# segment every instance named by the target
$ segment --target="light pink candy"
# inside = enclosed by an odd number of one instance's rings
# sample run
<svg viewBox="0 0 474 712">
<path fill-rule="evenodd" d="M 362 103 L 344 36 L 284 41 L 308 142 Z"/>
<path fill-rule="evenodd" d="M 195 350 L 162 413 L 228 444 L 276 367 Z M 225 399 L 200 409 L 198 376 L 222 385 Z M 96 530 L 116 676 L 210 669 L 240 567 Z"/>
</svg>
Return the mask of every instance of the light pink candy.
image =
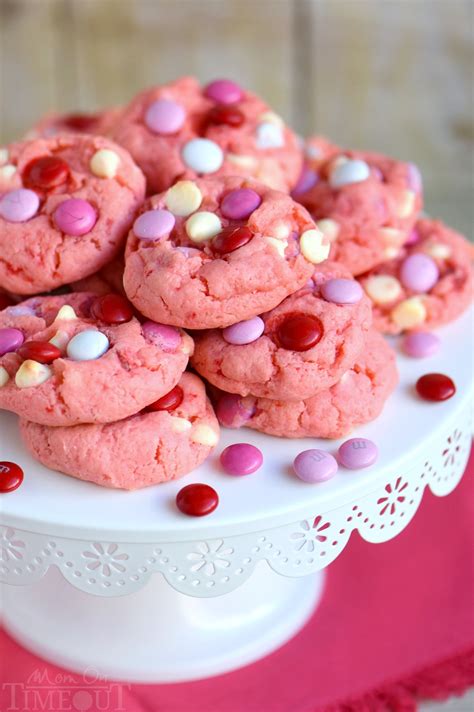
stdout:
<svg viewBox="0 0 474 712">
<path fill-rule="evenodd" d="M 177 350 L 181 343 L 181 335 L 178 329 L 174 327 L 157 323 L 152 321 L 147 321 L 142 324 L 142 330 L 146 338 L 152 341 L 156 344 L 163 350 L 167 352 L 172 352 Z"/>
<path fill-rule="evenodd" d="M 37 195 L 34 191 L 27 189 L 21 188 L 9 192 L 3 195 L 0 199 L 0 216 L 7 221 L 15 223 L 21 222 L 25 222 L 32 218 L 37 212 L 39 208 L 39 199 Z"/>
<path fill-rule="evenodd" d="M 364 294 L 361 286 L 356 280 L 352 279 L 334 278 L 336 279 L 331 279 L 321 285 L 321 291 L 323 298 L 327 301 L 339 304 L 353 304 L 359 302 Z"/>
<path fill-rule="evenodd" d="M 53 215 L 54 223 L 58 229 L 68 235 L 75 236 L 81 236 L 90 232 L 94 226 L 98 218 L 96 210 L 89 202 L 82 199 L 72 198 L 64 201 L 57 207 Z"/>
<path fill-rule="evenodd" d="M 416 253 L 407 257 L 402 263 L 400 267 L 400 280 L 405 288 L 414 292 L 423 293 L 430 291 L 439 279 L 439 270 L 435 262 L 430 256 L 420 253 Z"/>
<path fill-rule="evenodd" d="M 260 317 L 256 316 L 254 318 L 240 322 L 225 328 L 222 332 L 223 338 L 229 343 L 235 345 L 243 345 L 248 344 L 258 339 L 262 334 L 264 330 L 264 322 Z"/>
<path fill-rule="evenodd" d="M 171 135 L 177 133 L 182 127 L 186 118 L 186 114 L 184 109 L 181 105 L 174 101 L 166 99 L 158 99 L 149 106 L 145 114 L 144 120 L 147 127 L 154 133 L 165 135 Z"/>
<path fill-rule="evenodd" d="M 142 213 L 135 221 L 133 227 L 134 234 L 140 239 L 149 240 L 158 239 L 170 233 L 175 224 L 175 216 L 170 212 L 163 209 L 151 210 Z"/>
<path fill-rule="evenodd" d="M 231 104 L 239 102 L 243 96 L 243 92 L 240 86 L 236 83 L 230 80 L 224 79 L 220 79 L 212 82 L 207 85 L 204 90 L 204 95 L 208 98 L 213 100 L 221 104 Z"/>
</svg>

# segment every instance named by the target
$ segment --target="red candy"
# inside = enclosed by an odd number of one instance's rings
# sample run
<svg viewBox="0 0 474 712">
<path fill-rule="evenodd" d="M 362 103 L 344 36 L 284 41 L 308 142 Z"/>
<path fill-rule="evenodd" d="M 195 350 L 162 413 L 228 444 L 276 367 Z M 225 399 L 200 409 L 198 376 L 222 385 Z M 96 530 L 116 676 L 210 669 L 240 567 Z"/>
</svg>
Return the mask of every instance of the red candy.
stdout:
<svg viewBox="0 0 474 712">
<path fill-rule="evenodd" d="M 17 464 L 6 461 L 0 461 L 0 493 L 6 493 L 14 491 L 22 484 L 24 476 L 23 471 Z"/>
<path fill-rule="evenodd" d="M 48 342 L 40 341 L 30 341 L 24 343 L 18 350 L 17 352 L 23 360 L 31 359 L 40 363 L 47 364 L 51 363 L 56 359 L 61 357 L 61 351 L 54 345 Z"/>
<path fill-rule="evenodd" d="M 71 114 L 62 118 L 62 124 L 66 127 L 74 131 L 86 133 L 95 129 L 97 124 L 97 118 L 95 115 L 83 114 Z"/>
<path fill-rule="evenodd" d="M 14 302 L 5 294 L 0 293 L 0 311 L 14 304 Z"/>
<path fill-rule="evenodd" d="M 35 189 L 48 190 L 59 186 L 65 183 L 69 179 L 70 171 L 68 164 L 60 158 L 55 156 L 44 156 L 31 161 L 26 168 L 23 177 L 24 186 Z"/>
<path fill-rule="evenodd" d="M 416 384 L 416 389 L 418 393 L 423 399 L 431 401 L 443 401 L 452 397 L 456 391 L 455 385 L 451 378 L 443 374 L 435 373 L 429 373 L 419 378 Z"/>
<path fill-rule="evenodd" d="M 323 335 L 323 326 L 321 322 L 317 317 L 307 314 L 291 314 L 286 316 L 279 326 L 277 332 L 277 338 L 282 348 L 289 350 L 301 352 L 309 350 L 319 342 Z"/>
<path fill-rule="evenodd" d="M 225 254 L 234 251 L 248 243 L 253 237 L 252 231 L 247 227 L 242 227 L 230 226 L 224 229 L 212 240 L 212 248 L 216 253 Z"/>
<path fill-rule="evenodd" d="M 242 112 L 237 108 L 230 105 L 216 105 L 209 111 L 208 118 L 209 123 L 220 125 L 223 124 L 233 127 L 239 127 L 244 123 L 245 118 Z"/>
<path fill-rule="evenodd" d="M 183 513 L 190 516 L 204 516 L 209 514 L 215 510 L 218 505 L 219 499 L 217 493 L 213 488 L 205 484 L 197 483 L 188 485 L 179 491 L 176 498 L 176 504 L 179 510 Z"/>
<path fill-rule="evenodd" d="M 118 324 L 127 322 L 131 320 L 133 316 L 133 308 L 126 298 L 120 295 L 114 294 L 108 294 L 98 298 L 94 303 L 92 309 L 93 315 L 98 319 L 108 324 Z"/>
<path fill-rule="evenodd" d="M 168 393 L 148 406 L 146 410 L 153 411 L 162 411 L 164 410 L 169 412 L 173 411 L 182 403 L 184 395 L 181 387 L 177 385 Z"/>
</svg>

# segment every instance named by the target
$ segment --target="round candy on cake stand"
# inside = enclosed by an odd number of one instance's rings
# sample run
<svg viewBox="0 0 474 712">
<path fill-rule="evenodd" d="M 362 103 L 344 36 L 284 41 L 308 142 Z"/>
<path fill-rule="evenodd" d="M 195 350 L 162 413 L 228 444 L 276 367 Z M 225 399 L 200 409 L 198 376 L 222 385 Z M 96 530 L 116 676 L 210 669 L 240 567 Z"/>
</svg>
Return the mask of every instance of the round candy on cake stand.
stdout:
<svg viewBox="0 0 474 712">
<path fill-rule="evenodd" d="M 355 529 L 369 542 L 383 542 L 399 534 L 414 516 L 427 486 L 437 496 L 449 495 L 462 477 L 471 445 L 472 377 L 472 312 L 439 331 L 442 348 L 427 359 L 414 359 L 399 353 L 400 383 L 378 420 L 350 434 L 375 441 L 380 453 L 375 465 L 355 471 L 341 467 L 332 479 L 314 485 L 300 480 L 291 472 L 294 457 L 311 447 L 336 454 L 341 441 L 279 439 L 247 430 L 225 430 L 216 452 L 205 464 L 184 479 L 134 492 L 112 491 L 52 472 L 31 459 L 20 442 L 15 415 L 0 413 L 1 460 L 17 463 L 26 474 L 18 489 L 1 495 L 0 570 L 3 586 L 3 624 L 14 637 L 32 651 L 60 665 L 81 672 L 91 667 L 103 676 L 130 681 L 160 682 L 195 679 L 228 671 L 265 656 L 296 633 L 313 612 L 323 592 L 323 570 L 340 554 Z M 237 478 L 224 473 L 218 455 L 227 445 L 246 441 L 258 447 L 264 455 L 264 465 L 252 474 Z M 176 508 L 176 494 L 186 485 L 201 482 L 212 486 L 219 494 L 219 506 L 206 517 L 187 517 Z M 456 383 L 456 395 L 446 401 L 432 402 L 417 396 L 415 385 L 420 376 L 430 372 L 449 375 Z"/>
</svg>

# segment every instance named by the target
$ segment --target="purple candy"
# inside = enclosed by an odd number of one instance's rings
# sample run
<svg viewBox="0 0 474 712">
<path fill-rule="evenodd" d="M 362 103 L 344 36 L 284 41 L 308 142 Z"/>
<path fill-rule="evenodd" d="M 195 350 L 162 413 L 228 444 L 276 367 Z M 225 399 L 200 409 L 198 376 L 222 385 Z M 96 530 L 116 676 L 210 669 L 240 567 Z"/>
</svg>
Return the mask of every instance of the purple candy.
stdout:
<svg viewBox="0 0 474 712">
<path fill-rule="evenodd" d="M 251 319 L 243 321 L 225 328 L 223 329 L 222 334 L 224 340 L 233 345 L 243 345 L 248 344 L 258 339 L 262 334 L 264 330 L 264 321 L 258 316 Z"/>
<path fill-rule="evenodd" d="M 39 199 L 37 194 L 32 190 L 20 188 L 9 192 L 3 195 L 0 199 L 0 216 L 7 221 L 15 223 L 25 222 L 32 218 L 37 212 L 39 208 Z"/>
<path fill-rule="evenodd" d="M 242 426 L 251 418 L 256 408 L 246 404 L 240 396 L 235 394 L 230 394 L 224 393 L 219 399 L 216 408 L 216 414 L 221 424 L 226 427 L 233 428 L 237 428 Z"/>
<path fill-rule="evenodd" d="M 167 352 L 172 352 L 177 350 L 181 343 L 181 335 L 178 329 L 174 327 L 157 323 L 152 321 L 147 321 L 142 324 L 142 331 L 146 339 L 153 341 L 158 347 Z"/>
<path fill-rule="evenodd" d="M 292 196 L 299 196 L 304 193 L 311 189 L 317 183 L 319 179 L 318 174 L 312 169 L 308 166 L 304 166 L 301 174 L 295 186 L 292 191 Z"/>
<path fill-rule="evenodd" d="M 409 356 L 416 358 L 422 358 L 430 356 L 434 354 L 439 350 L 441 341 L 438 336 L 432 333 L 418 331 L 420 332 L 412 332 L 407 334 L 402 341 L 402 350 Z"/>
<path fill-rule="evenodd" d="M 219 79 L 208 84 L 204 89 L 204 95 L 208 98 L 220 104 L 231 104 L 239 102 L 243 96 L 243 92 L 240 86 L 236 83 L 230 80 L 224 79 Z"/>
<path fill-rule="evenodd" d="M 263 462 L 263 456 L 261 451 L 256 447 L 250 444 L 244 443 L 239 443 L 231 445 L 224 449 L 220 456 L 220 461 L 225 472 L 230 475 L 239 476 L 251 474 L 260 468 Z"/>
<path fill-rule="evenodd" d="M 135 221 L 133 227 L 134 234 L 140 239 L 147 240 L 153 240 L 158 239 L 170 233 L 175 224 L 175 216 L 170 212 L 163 209 L 149 210 L 141 214 Z"/>
<path fill-rule="evenodd" d="M 336 474 L 338 467 L 336 459 L 329 453 L 319 449 L 309 449 L 298 454 L 294 461 L 293 466 L 294 471 L 298 478 L 309 483 L 314 483 L 323 482 L 331 478 Z"/>
<path fill-rule="evenodd" d="M 23 332 L 19 330 L 14 328 L 2 328 L 0 331 L 0 357 L 7 353 L 16 351 L 24 342 L 24 337 Z"/>
<path fill-rule="evenodd" d="M 410 189 L 417 193 L 421 193 L 422 189 L 422 177 L 420 172 L 417 166 L 412 163 L 408 163 L 408 178 L 407 180 L 409 189 Z"/>
<path fill-rule="evenodd" d="M 236 220 L 247 219 L 253 211 L 261 205 L 261 198 L 258 193 L 251 189 L 245 188 L 230 191 L 223 199 L 221 205 L 221 211 L 223 216 L 229 219 Z"/>
<path fill-rule="evenodd" d="M 353 279 L 333 278 L 322 284 L 321 289 L 322 296 L 326 301 L 333 302 L 337 304 L 353 304 L 360 301 L 363 295 L 363 290 L 359 283 Z"/>
<path fill-rule="evenodd" d="M 434 260 L 427 255 L 420 253 L 409 255 L 402 263 L 400 269 L 400 280 L 405 288 L 411 291 L 420 293 L 427 292 L 435 285 L 439 277 L 439 270 Z"/>
<path fill-rule="evenodd" d="M 410 246 L 415 244 L 420 241 L 420 236 L 416 228 L 413 228 L 410 232 L 408 237 L 404 244 L 406 246 Z"/>
<path fill-rule="evenodd" d="M 378 447 L 370 440 L 362 438 L 353 438 L 344 442 L 340 447 L 338 451 L 339 461 L 341 465 L 348 469 L 361 469 L 369 466 L 375 463 L 378 457 Z"/>
<path fill-rule="evenodd" d="M 60 231 L 72 236 L 81 236 L 90 232 L 96 223 L 97 219 L 97 212 L 87 200 L 73 198 L 67 199 L 59 204 L 54 213 L 53 218 L 56 226 Z"/>
<path fill-rule="evenodd" d="M 144 120 L 147 127 L 154 133 L 165 135 L 171 135 L 177 133 L 182 127 L 186 118 L 186 114 L 184 108 L 179 104 L 174 101 L 166 99 L 158 99 L 149 106 L 145 114 Z"/>
</svg>

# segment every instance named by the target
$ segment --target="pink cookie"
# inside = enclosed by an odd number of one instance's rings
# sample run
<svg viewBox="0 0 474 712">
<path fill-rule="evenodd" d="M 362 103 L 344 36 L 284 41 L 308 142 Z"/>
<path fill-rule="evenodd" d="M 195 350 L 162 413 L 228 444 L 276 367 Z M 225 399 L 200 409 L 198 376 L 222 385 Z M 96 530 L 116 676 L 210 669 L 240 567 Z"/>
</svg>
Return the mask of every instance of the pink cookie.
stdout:
<svg viewBox="0 0 474 712">
<path fill-rule="evenodd" d="M 98 272 L 90 276 L 71 284 L 72 292 L 92 292 L 99 295 L 104 295 L 111 292 L 125 295 L 123 284 L 124 260 L 122 254 L 106 265 Z"/>
<path fill-rule="evenodd" d="M 43 465 L 80 479 L 93 482 L 106 487 L 132 490 L 179 478 L 196 468 L 205 460 L 218 442 L 219 426 L 213 410 L 206 396 L 204 385 L 199 378 L 189 373 L 184 373 L 176 388 L 181 390 L 182 400 L 173 410 L 144 411 L 120 421 L 107 424 L 84 424 L 71 427 L 49 427 L 21 419 L 20 424 L 22 436 L 27 448 Z"/>
<path fill-rule="evenodd" d="M 413 164 L 403 163 L 379 154 L 357 151 L 341 151 L 337 154 L 328 149 L 329 155 L 326 160 L 318 164 L 315 171 L 317 179 L 309 189 L 298 194 L 298 200 L 310 211 L 320 228 L 332 242 L 331 257 L 347 267 L 353 274 L 357 275 L 398 254 L 415 222 L 422 206 L 422 187 L 419 172 Z"/>
<path fill-rule="evenodd" d="M 59 134 L 72 133 L 89 134 L 107 136 L 119 118 L 122 110 L 118 106 L 94 113 L 87 113 L 83 112 L 71 113 L 66 114 L 53 112 L 42 117 L 27 133 L 25 138 L 29 139 L 36 138 L 49 138 Z"/>
<path fill-rule="evenodd" d="M 125 109 L 111 136 L 128 150 L 146 175 L 149 194 L 161 192 L 180 179 L 192 179 L 205 175 L 237 175 L 254 178 L 274 188 L 288 192 L 295 183 L 301 170 L 302 154 L 295 135 L 261 99 L 230 81 L 221 80 L 202 87 L 195 78 L 185 77 L 168 84 L 154 87 L 138 94 Z"/>
<path fill-rule="evenodd" d="M 295 402 L 273 400 L 248 396 L 244 398 L 228 394 L 221 394 L 217 407 L 217 413 L 222 425 L 229 427 L 239 427 L 243 425 L 273 435 L 289 438 L 315 437 L 326 438 L 337 438 L 348 435 L 354 428 L 375 419 L 381 412 L 385 402 L 396 386 L 398 381 L 395 354 L 391 348 L 377 332 L 371 331 L 367 336 L 365 348 L 352 368 L 344 374 L 338 383 L 308 399 Z"/>
<path fill-rule="evenodd" d="M 249 394 L 269 398 L 295 401 L 307 398 L 330 387 L 350 368 L 363 348 L 367 331 L 372 323 L 370 303 L 348 271 L 336 264 L 326 263 L 315 269 L 312 281 L 297 293 L 289 297 L 273 310 L 261 316 L 262 330 L 250 342 L 240 338 L 236 328 L 208 331 L 196 336 L 195 353 L 192 361 L 194 368 L 212 384 L 225 391 L 245 396 Z M 332 301 L 339 287 L 350 301 L 343 303 Z M 246 325 L 239 325 L 240 334 Z"/>
<path fill-rule="evenodd" d="M 159 321 L 192 329 L 223 327 L 254 316 L 275 306 L 306 283 L 313 271 L 315 262 L 323 261 L 329 253 L 329 246 L 314 225 L 307 211 L 288 196 L 258 183 L 237 177 L 179 182 L 167 191 L 148 200 L 142 208 L 142 213 L 135 222 L 127 243 L 124 285 L 127 295 L 140 312 Z"/>
<path fill-rule="evenodd" d="M 57 426 L 94 422 L 110 422 L 127 417 L 165 394 L 176 384 L 185 368 L 193 346 L 191 337 L 177 329 L 149 322 L 142 325 L 133 315 L 133 310 L 123 297 L 118 297 L 119 307 L 112 303 L 103 308 L 101 298 L 91 294 L 69 294 L 62 296 L 33 298 L 0 312 L 0 342 L 2 346 L 0 360 L 0 407 L 44 425 Z"/>
<path fill-rule="evenodd" d="M 124 149 L 101 137 L 71 134 L 61 137 L 28 141 L 12 145 L 8 150 L 10 164 L 16 168 L 17 188 L 5 191 L 0 197 L 0 288 L 20 294 L 32 294 L 49 290 L 92 274 L 113 259 L 123 244 L 137 208 L 143 200 L 145 187 L 143 174 Z"/>
<path fill-rule="evenodd" d="M 469 305 L 473 298 L 473 246 L 461 235 L 439 221 L 428 219 L 422 219 L 417 222 L 408 242 L 399 258 L 384 263 L 358 279 L 373 302 L 374 326 L 384 333 L 396 334 L 406 330 L 434 328 L 457 318 Z"/>
<path fill-rule="evenodd" d="M 301 174 L 291 193 L 296 200 L 299 200 L 300 196 L 307 194 L 315 185 L 320 180 L 319 173 L 319 169 L 329 158 L 340 153 L 340 148 L 324 136 L 315 135 L 305 141 L 303 150 L 304 154 L 304 161 Z"/>
</svg>

